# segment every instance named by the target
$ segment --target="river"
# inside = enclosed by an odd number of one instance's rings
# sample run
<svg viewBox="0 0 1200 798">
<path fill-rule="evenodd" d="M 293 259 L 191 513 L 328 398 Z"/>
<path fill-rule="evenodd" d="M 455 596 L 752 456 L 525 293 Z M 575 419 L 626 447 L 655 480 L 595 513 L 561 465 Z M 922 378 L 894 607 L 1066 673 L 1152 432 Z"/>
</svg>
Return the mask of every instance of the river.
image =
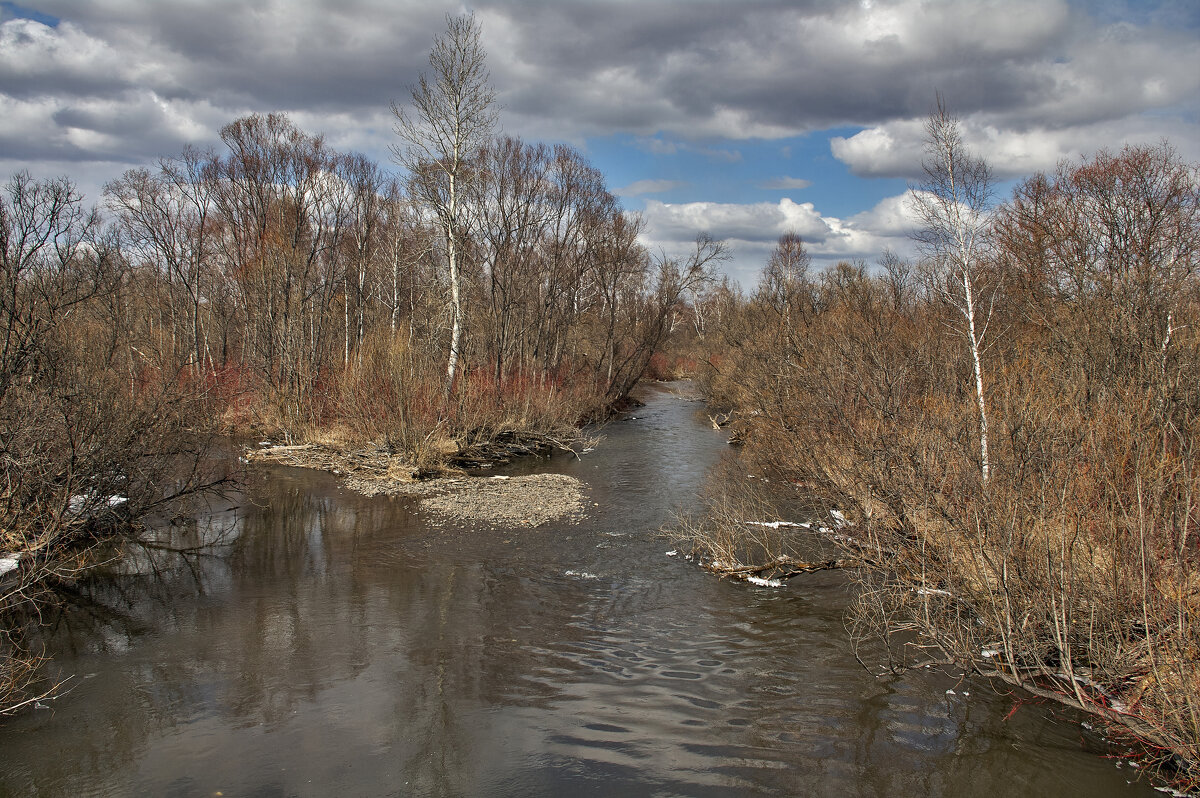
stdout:
<svg viewBox="0 0 1200 798">
<path fill-rule="evenodd" d="M 325 473 L 273 467 L 232 506 L 213 507 L 187 535 L 221 542 L 193 557 L 132 558 L 119 574 L 92 579 L 58 620 L 49 646 L 55 672 L 72 677 L 62 698 L 0 724 L 0 795 L 25 796 L 755 796 L 1159 796 L 1104 751 L 1073 713 L 924 670 L 882 680 L 865 671 L 854 658 L 841 618 L 848 598 L 844 574 L 826 572 L 795 578 L 782 590 L 718 580 L 675 556 L 657 532 L 676 506 L 692 505 L 706 472 L 729 447 L 699 414 L 701 405 L 658 387 L 630 417 L 606 426 L 604 443 L 578 461 L 563 458 L 509 467 L 508 474 L 536 468 L 571 474 L 586 481 L 594 507 L 583 523 L 503 531 L 429 521 L 404 499 L 358 497 Z"/>
</svg>

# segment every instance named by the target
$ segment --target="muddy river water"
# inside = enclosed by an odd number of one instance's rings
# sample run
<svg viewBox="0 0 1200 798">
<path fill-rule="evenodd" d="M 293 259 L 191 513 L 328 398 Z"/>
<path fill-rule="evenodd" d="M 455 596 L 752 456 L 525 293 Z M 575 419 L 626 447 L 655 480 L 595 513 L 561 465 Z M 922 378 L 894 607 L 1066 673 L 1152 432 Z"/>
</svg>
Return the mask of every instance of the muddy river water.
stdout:
<svg viewBox="0 0 1200 798">
<path fill-rule="evenodd" d="M 845 576 L 830 571 L 796 579 L 780 590 L 718 580 L 674 556 L 657 532 L 675 507 L 693 503 L 705 473 L 728 448 L 694 402 L 659 388 L 628 419 L 608 425 L 602 445 L 583 457 L 515 466 L 569 473 L 585 481 L 593 508 L 581 523 L 505 530 L 430 520 L 407 499 L 356 496 L 325 473 L 278 467 L 235 502 L 200 518 L 197 534 L 222 543 L 183 560 L 166 556 L 132 561 L 123 575 L 94 580 L 60 619 L 48 651 L 71 688 L 59 700 L 0 724 L 0 796 L 756 796 L 1159 796 L 1104 751 L 1071 713 L 926 670 L 881 680 L 855 661 L 841 617 L 848 598 Z"/>
</svg>

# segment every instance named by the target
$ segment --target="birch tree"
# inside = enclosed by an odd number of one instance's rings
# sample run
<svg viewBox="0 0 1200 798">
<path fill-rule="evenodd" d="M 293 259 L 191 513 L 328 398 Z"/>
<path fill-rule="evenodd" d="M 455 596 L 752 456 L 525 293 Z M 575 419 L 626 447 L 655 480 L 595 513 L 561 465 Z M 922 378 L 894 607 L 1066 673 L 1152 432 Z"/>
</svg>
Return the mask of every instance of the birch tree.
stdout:
<svg viewBox="0 0 1200 798">
<path fill-rule="evenodd" d="M 473 15 L 447 16 L 447 31 L 436 39 L 428 60 L 433 75 L 422 74 L 412 93 L 411 108 L 392 102 L 392 111 L 396 118 L 394 130 L 400 141 L 390 148 L 397 163 L 406 168 L 411 176 L 411 195 L 435 218 L 443 236 L 445 262 L 449 280 L 452 319 L 445 392 L 447 398 L 452 390 L 459 362 L 463 328 L 462 285 L 460 266 L 462 237 L 465 226 L 463 200 L 467 185 L 474 177 L 471 161 L 481 146 L 491 139 L 497 118 L 494 90 L 490 86 L 484 51 L 480 42 L 481 28 Z"/>
<path fill-rule="evenodd" d="M 982 355 L 992 308 L 983 291 L 983 269 L 989 244 L 993 182 L 990 167 L 984 160 L 973 157 L 962 140 L 959 120 L 950 114 L 939 95 L 936 108 L 926 123 L 926 156 L 922 164 L 926 180 L 910 193 L 920 224 L 916 238 L 932 274 L 932 286 L 957 312 L 961 319 L 954 327 L 967 341 L 973 365 L 974 386 L 979 416 L 979 441 L 982 481 L 986 483 L 990 476 L 988 418 Z"/>
</svg>

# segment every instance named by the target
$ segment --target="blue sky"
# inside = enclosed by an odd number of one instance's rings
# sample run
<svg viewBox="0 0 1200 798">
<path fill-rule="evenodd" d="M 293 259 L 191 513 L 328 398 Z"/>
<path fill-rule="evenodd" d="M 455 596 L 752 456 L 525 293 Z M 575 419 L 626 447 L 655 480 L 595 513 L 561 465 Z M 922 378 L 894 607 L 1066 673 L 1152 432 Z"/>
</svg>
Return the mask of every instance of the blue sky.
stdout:
<svg viewBox="0 0 1200 798">
<path fill-rule="evenodd" d="M 638 197 L 651 196 L 664 202 L 689 202 L 701 197 L 731 203 L 754 203 L 789 197 L 799 202 L 819 200 L 824 211 L 835 216 L 848 216 L 862 209 L 865 202 L 871 204 L 905 189 L 904 178 L 874 178 L 862 181 L 851 174 L 848 166 L 831 155 L 829 141 L 832 136 L 852 136 L 861 129 L 842 127 L 807 135 L 773 140 L 754 139 L 681 141 L 663 136 L 643 137 L 621 134 L 587 139 L 584 150 L 605 171 L 613 190 L 634 189 L 627 197 L 627 205 L 635 205 Z"/>
<path fill-rule="evenodd" d="M 873 262 L 885 248 L 909 250 L 905 189 L 920 176 L 922 124 L 939 90 L 961 120 L 968 144 L 995 167 L 1005 193 L 1015 179 L 1103 149 L 1169 139 L 1187 160 L 1200 162 L 1200 2 L 1089 2 L 1041 0 L 488 0 L 468 5 L 407 0 L 30 0 L 22 4 L 0 3 L 0 171 L 71 176 L 91 198 L 126 169 L 176 154 L 186 145 L 215 146 L 219 127 L 249 112 L 285 111 L 307 131 L 323 133 L 335 147 L 363 151 L 385 165 L 393 137 L 389 103 L 405 100 L 448 13 L 474 12 L 481 24 L 504 132 L 531 140 L 568 142 L 583 151 L 629 208 L 646 218 L 645 243 L 658 252 L 681 253 L 699 231 L 728 239 L 735 255 L 726 270 L 745 285 L 752 284 L 778 235 L 792 228 L 802 235 L 819 265 L 851 257 Z"/>
</svg>

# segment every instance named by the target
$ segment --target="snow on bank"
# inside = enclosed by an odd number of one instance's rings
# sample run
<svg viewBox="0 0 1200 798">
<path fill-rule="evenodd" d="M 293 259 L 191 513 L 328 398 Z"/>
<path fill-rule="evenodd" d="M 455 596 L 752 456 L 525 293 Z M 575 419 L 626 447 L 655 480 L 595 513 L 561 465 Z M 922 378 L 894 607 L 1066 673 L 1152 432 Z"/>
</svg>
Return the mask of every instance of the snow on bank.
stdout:
<svg viewBox="0 0 1200 798">
<path fill-rule="evenodd" d="M 116 495 L 111 495 L 98 501 L 94 494 L 78 494 L 70 497 L 68 501 L 68 510 L 73 516 L 82 513 L 90 505 L 94 505 L 98 508 L 102 507 L 115 508 L 124 505 L 129 501 L 127 497 Z"/>
<path fill-rule="evenodd" d="M 777 588 L 781 588 L 785 586 L 785 584 L 782 580 L 768 579 L 751 575 L 749 575 L 744 578 L 749 583 L 757 586 Z"/>
<path fill-rule="evenodd" d="M 747 521 L 741 522 L 746 525 L 776 529 L 783 528 L 793 528 L 812 529 L 813 525 L 809 522 L 775 521 L 766 522 L 762 521 Z M 823 526 L 818 526 L 817 531 L 823 534 L 833 534 L 835 529 L 844 529 L 851 524 L 844 513 L 837 509 L 830 509 L 829 515 L 835 528 L 833 529 Z"/>
</svg>

